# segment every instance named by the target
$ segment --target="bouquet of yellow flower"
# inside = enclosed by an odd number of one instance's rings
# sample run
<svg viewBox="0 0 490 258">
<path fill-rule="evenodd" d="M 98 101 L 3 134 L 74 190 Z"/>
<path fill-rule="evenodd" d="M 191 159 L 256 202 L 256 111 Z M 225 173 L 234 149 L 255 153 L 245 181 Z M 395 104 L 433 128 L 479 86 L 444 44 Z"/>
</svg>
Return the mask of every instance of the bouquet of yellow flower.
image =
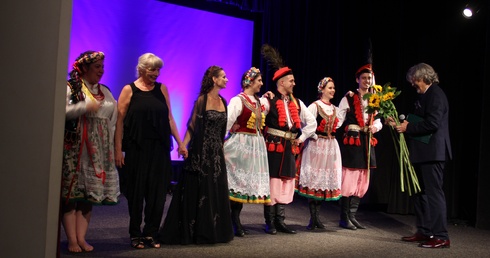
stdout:
<svg viewBox="0 0 490 258">
<path fill-rule="evenodd" d="M 372 93 L 366 93 L 363 97 L 363 99 L 368 100 L 368 105 L 365 111 L 371 114 L 376 114 L 376 118 L 381 118 L 385 119 L 390 117 L 399 125 L 398 113 L 392 100 L 398 96 L 401 92 L 396 90 L 396 87 L 392 87 L 387 82 L 384 86 L 374 85 Z M 415 171 L 409 159 L 409 153 L 405 138 L 403 133 L 398 133 L 394 131 L 393 127 L 390 128 L 391 135 L 395 145 L 395 149 L 400 165 L 400 169 L 401 191 L 404 192 L 406 187 L 410 196 L 412 193 L 417 193 L 421 191 Z"/>
</svg>

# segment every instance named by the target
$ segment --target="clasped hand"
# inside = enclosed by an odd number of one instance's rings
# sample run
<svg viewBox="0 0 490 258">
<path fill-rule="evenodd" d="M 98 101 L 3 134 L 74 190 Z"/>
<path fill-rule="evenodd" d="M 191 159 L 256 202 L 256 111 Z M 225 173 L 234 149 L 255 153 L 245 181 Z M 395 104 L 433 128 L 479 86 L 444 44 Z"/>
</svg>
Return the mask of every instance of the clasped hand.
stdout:
<svg viewBox="0 0 490 258">
<path fill-rule="evenodd" d="M 188 157 L 188 151 L 185 145 L 183 145 L 183 144 L 179 146 L 178 151 L 179 156 L 185 159 Z"/>
<path fill-rule="evenodd" d="M 396 124 L 395 120 L 391 117 L 387 117 L 385 120 L 385 124 L 389 125 L 399 133 L 403 133 L 406 132 L 406 129 L 409 122 L 405 120 L 398 125 Z"/>
</svg>

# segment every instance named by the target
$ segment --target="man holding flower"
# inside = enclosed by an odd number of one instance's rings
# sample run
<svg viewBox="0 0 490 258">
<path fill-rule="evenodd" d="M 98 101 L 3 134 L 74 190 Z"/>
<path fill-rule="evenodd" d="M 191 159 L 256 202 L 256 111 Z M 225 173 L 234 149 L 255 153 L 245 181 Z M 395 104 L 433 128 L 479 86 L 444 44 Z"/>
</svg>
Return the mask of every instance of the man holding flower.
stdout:
<svg viewBox="0 0 490 258">
<path fill-rule="evenodd" d="M 383 128 L 380 118 L 376 118 L 376 113 L 367 113 L 368 100 L 363 98 L 365 94 L 369 93 L 374 81 L 374 76 L 371 64 L 367 64 L 359 68 L 355 74 L 358 87 L 356 94 L 346 94 L 340 102 L 338 116 L 340 120 L 344 120 L 345 131 L 343 141 L 340 141 L 342 160 L 342 180 L 340 204 L 341 210 L 339 225 L 341 227 L 353 230 L 358 229 L 365 229 L 365 227 L 357 221 L 356 215 L 361 199 L 367 191 L 369 186 L 369 178 L 370 168 L 376 168 L 376 163 L 374 147 L 378 141 L 372 136 Z"/>
<path fill-rule="evenodd" d="M 416 90 L 418 95 L 413 116 L 409 114 L 406 120 L 398 125 L 392 117 L 386 120 L 397 132 L 408 134 L 409 155 L 421 187 L 421 191 L 412 196 L 415 210 L 417 231 L 413 236 L 402 237 L 402 241 L 415 242 L 420 242 L 419 246 L 425 248 L 450 248 L 450 242 L 447 229 L 447 220 L 445 195 L 442 188 L 443 182 L 443 176 L 446 160 L 451 159 L 452 155 L 448 122 L 449 104 L 444 92 L 439 86 L 438 75 L 430 65 L 423 63 L 419 63 L 409 69 L 406 75 L 406 79 Z M 417 122 L 410 117 L 418 117 Z"/>
</svg>

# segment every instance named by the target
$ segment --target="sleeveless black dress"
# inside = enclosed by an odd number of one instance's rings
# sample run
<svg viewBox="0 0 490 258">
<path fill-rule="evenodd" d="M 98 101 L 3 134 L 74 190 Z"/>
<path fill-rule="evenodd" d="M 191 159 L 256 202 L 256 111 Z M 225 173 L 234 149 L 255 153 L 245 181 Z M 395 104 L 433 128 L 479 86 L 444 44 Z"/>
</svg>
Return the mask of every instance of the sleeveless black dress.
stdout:
<svg viewBox="0 0 490 258">
<path fill-rule="evenodd" d="M 233 239 L 233 230 L 231 220 L 226 167 L 223 150 L 224 136 L 224 128 L 226 128 L 227 118 L 227 113 L 213 110 L 203 111 L 202 120 L 202 130 L 196 130 L 198 134 L 202 133 L 202 137 L 192 136 L 201 139 L 196 145 L 203 149 L 194 151 L 200 153 L 200 167 L 192 170 L 192 166 L 185 166 L 180 176 L 179 181 L 173 194 L 171 203 L 160 234 L 160 241 L 165 244 L 203 244 L 226 243 Z M 189 155 L 195 155 L 191 147 L 189 147 Z"/>
<path fill-rule="evenodd" d="M 160 226 L 166 199 L 167 190 L 169 186 L 172 173 L 171 166 L 171 131 L 168 117 L 169 111 L 165 97 L 161 91 L 161 83 L 155 83 L 154 89 L 150 91 L 142 91 L 132 83 L 131 87 L 133 92 L 126 116 L 124 120 L 123 151 L 125 151 L 125 164 L 122 172 L 126 177 L 127 188 L 125 192 L 128 203 L 130 218 L 129 233 L 131 237 L 156 237 Z M 145 224 L 141 233 L 142 214 L 144 209 Z"/>
</svg>

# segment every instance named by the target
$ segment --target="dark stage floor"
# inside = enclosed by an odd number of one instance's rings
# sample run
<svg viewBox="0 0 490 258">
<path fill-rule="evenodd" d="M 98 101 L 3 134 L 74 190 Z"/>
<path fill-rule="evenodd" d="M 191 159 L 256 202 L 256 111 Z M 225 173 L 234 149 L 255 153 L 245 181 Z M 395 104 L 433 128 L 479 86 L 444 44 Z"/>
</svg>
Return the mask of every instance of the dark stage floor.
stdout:
<svg viewBox="0 0 490 258">
<path fill-rule="evenodd" d="M 176 257 L 180 258 L 189 257 L 343 257 L 469 257 L 490 257 L 490 231 L 477 229 L 459 224 L 452 224 L 448 227 L 451 240 L 451 248 L 441 249 L 426 249 L 418 247 L 415 243 L 402 242 L 400 236 L 411 235 L 414 231 L 414 215 L 396 215 L 362 208 L 362 202 L 357 218 L 369 228 L 362 230 L 346 230 L 338 227 L 339 209 L 337 202 L 324 203 L 321 212 L 321 218 L 327 228 L 325 232 L 309 231 L 305 229 L 309 219 L 309 212 L 306 200 L 296 195 L 294 202 L 286 207 L 286 223 L 299 232 L 294 235 L 280 233 L 273 235 L 265 234 L 263 230 L 264 222 L 262 205 L 249 204 L 244 206 L 241 217 L 242 224 L 249 230 L 249 234 L 242 238 L 237 237 L 231 242 L 227 244 L 207 245 L 168 246 L 164 245 L 159 249 L 146 248 L 142 250 L 137 250 L 130 247 L 128 231 L 128 215 L 126 199 L 122 196 L 119 204 L 114 206 L 100 206 L 94 207 L 92 219 L 86 240 L 96 248 L 90 253 L 70 254 L 66 248 L 67 244 L 64 232 L 61 228 L 61 257 Z M 167 199 L 167 206 L 171 199 L 170 194 Z"/>
</svg>

